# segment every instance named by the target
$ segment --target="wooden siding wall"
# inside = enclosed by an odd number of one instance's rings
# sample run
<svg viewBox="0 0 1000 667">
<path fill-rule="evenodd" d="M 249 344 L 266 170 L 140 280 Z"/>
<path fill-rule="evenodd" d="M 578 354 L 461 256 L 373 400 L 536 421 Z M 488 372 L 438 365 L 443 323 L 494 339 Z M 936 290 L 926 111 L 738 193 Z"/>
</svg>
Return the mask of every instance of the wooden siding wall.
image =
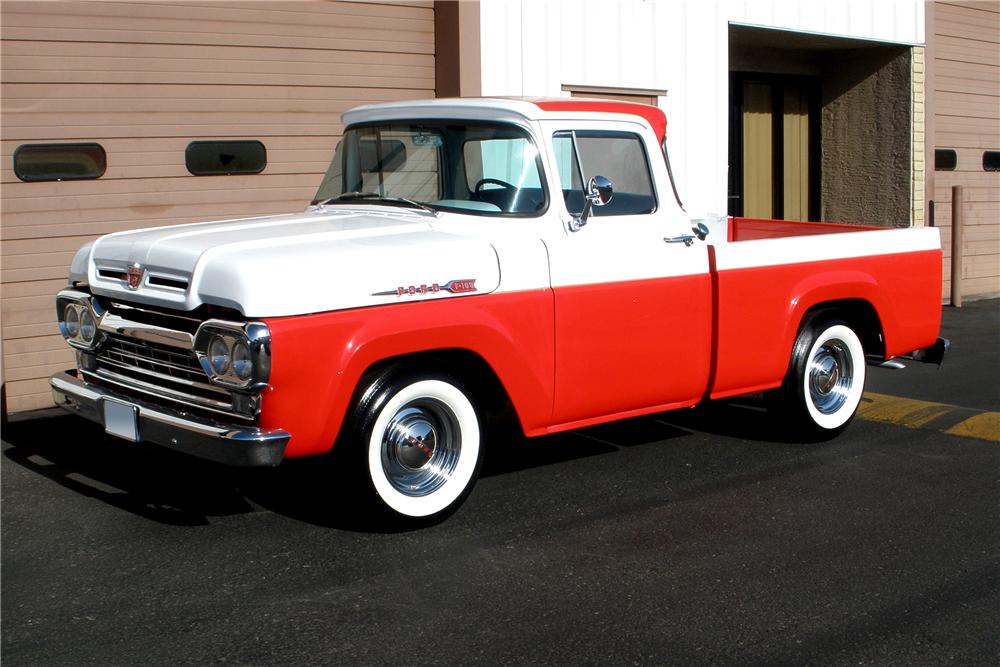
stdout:
<svg viewBox="0 0 1000 667">
<path fill-rule="evenodd" d="M 341 133 L 340 113 L 353 106 L 378 101 L 433 97 L 435 86 L 433 2 L 168 2 L 12 2 L 2 2 L 2 210 L 0 263 L 3 370 L 10 412 L 51 406 L 46 377 L 73 364 L 73 358 L 55 325 L 53 294 L 65 285 L 69 262 L 80 244 L 105 233 L 134 228 L 301 210 L 312 197 Z M 100 180 L 24 183 L 12 173 L 12 154 L 21 143 L 97 141 L 107 150 L 107 172 Z M 268 165 L 260 175 L 193 177 L 185 169 L 184 151 L 190 140 L 215 138 L 260 140 L 266 145 Z"/>
<path fill-rule="evenodd" d="M 934 175 L 935 224 L 940 227 L 945 248 L 944 299 L 950 295 L 951 257 L 951 189 L 953 185 L 964 185 L 965 251 L 963 265 L 963 296 L 987 296 L 1000 294 L 1000 172 L 983 171 L 983 151 L 1000 149 L 1000 2 L 937 2 L 934 7 L 933 32 L 934 144 L 936 148 L 953 149 L 957 152 L 957 168 L 953 171 L 936 171 Z M 929 166 L 933 166 L 933 156 L 928 156 Z"/>
</svg>

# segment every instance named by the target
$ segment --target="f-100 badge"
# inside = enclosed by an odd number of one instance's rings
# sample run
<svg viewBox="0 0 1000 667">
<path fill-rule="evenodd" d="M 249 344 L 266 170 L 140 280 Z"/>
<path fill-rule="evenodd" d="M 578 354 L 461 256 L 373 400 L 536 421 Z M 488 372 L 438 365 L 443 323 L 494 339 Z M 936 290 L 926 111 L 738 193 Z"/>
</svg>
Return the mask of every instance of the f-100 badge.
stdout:
<svg viewBox="0 0 1000 667">
<path fill-rule="evenodd" d="M 476 279 L 462 279 L 460 280 L 452 280 L 444 284 L 434 283 L 430 284 L 412 285 L 405 287 L 401 286 L 391 290 L 373 293 L 372 296 L 399 296 L 433 294 L 443 291 L 455 294 L 467 293 L 478 291 L 475 285 Z"/>
</svg>

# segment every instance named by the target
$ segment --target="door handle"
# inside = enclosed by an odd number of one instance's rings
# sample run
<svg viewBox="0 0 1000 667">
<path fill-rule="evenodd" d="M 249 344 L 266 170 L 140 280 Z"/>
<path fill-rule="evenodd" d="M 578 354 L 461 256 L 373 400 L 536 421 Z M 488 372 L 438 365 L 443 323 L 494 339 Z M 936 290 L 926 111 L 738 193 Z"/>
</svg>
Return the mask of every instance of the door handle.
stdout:
<svg viewBox="0 0 1000 667">
<path fill-rule="evenodd" d="M 693 234 L 686 234 L 673 237 L 664 237 L 664 241 L 668 243 L 684 243 L 686 247 L 690 247 L 694 242 L 695 238 L 704 241 L 707 237 L 710 231 L 708 227 L 701 221 L 691 227 Z"/>
<path fill-rule="evenodd" d="M 673 237 L 664 237 L 664 241 L 667 243 L 684 243 L 688 248 L 694 243 L 695 237 L 694 235 L 686 234 L 682 235 Z"/>
</svg>

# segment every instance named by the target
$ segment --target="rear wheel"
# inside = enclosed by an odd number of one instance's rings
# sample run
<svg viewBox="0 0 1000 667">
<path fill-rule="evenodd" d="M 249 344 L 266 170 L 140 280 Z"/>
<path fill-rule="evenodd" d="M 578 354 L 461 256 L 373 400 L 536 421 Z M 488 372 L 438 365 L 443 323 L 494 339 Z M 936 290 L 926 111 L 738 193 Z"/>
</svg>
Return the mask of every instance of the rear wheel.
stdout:
<svg viewBox="0 0 1000 667">
<path fill-rule="evenodd" d="M 863 393 L 866 376 L 865 358 L 863 348 L 857 335 L 845 322 L 834 320 L 815 320 L 803 327 L 796 341 L 788 374 L 777 396 L 779 410 L 793 425 L 809 435 L 817 437 L 833 437 L 846 428 L 855 415 Z"/>
<path fill-rule="evenodd" d="M 355 436 L 363 445 L 362 464 L 374 495 L 381 505 L 399 517 L 414 519 L 428 519 L 447 515 L 461 504 L 471 491 L 481 464 L 482 436 L 476 407 L 459 382 L 442 374 L 399 378 L 383 378 L 373 383 L 361 408 L 360 430 Z"/>
</svg>

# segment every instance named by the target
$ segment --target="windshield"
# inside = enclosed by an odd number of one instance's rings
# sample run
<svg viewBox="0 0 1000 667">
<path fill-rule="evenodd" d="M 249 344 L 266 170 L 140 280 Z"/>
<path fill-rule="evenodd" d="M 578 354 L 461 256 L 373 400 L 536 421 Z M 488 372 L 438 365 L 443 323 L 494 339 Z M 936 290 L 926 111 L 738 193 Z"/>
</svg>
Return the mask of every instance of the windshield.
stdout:
<svg viewBox="0 0 1000 667">
<path fill-rule="evenodd" d="M 397 205 L 423 206 L 475 215 L 538 216 L 548 207 L 538 152 L 525 131 L 514 126 L 499 124 L 422 121 L 413 123 L 355 126 L 348 129 L 336 149 L 334 157 L 312 204 L 336 204 L 361 201 Z"/>
</svg>

